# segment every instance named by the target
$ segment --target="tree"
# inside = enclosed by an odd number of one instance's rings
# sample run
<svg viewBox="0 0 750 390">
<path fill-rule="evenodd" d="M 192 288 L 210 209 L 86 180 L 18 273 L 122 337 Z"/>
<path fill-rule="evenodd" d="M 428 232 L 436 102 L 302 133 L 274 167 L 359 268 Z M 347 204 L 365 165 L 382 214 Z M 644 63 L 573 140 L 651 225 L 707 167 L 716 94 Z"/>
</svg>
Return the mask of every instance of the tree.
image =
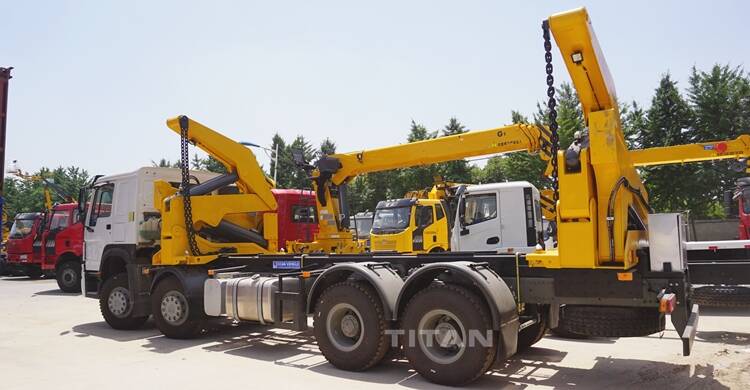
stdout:
<svg viewBox="0 0 750 390">
<path fill-rule="evenodd" d="M 689 142 L 703 142 L 734 138 L 749 131 L 750 121 L 750 80 L 741 68 L 732 68 L 727 65 L 721 66 L 715 65 L 707 72 L 699 71 L 693 66 L 687 91 L 688 101 L 692 109 L 693 124 L 688 135 Z M 745 174 L 732 171 L 729 166 L 729 161 L 714 161 L 694 165 L 701 184 L 694 196 L 700 198 L 700 204 L 708 205 L 711 210 L 720 210 L 711 212 L 693 211 L 696 215 L 715 216 L 723 216 L 722 208 L 723 192 L 734 187 L 735 180 Z"/>
<path fill-rule="evenodd" d="M 9 220 L 12 220 L 17 213 L 26 212 L 37 212 L 45 210 L 44 183 L 40 180 L 30 180 L 11 177 L 6 177 L 5 182 L 4 193 L 5 203 L 4 208 Z M 85 186 L 90 179 L 87 171 L 78 167 L 71 166 L 67 167 L 59 167 L 52 170 L 44 167 L 31 175 L 41 177 L 53 182 L 62 189 L 65 195 L 74 199 L 78 197 L 79 189 Z M 53 202 L 57 203 L 66 201 L 65 199 L 50 189 Z"/>
<path fill-rule="evenodd" d="M 336 145 L 330 138 L 326 137 L 321 144 L 318 152 L 319 156 L 327 155 L 331 155 L 336 153 Z"/>
<path fill-rule="evenodd" d="M 312 146 L 304 137 L 305 136 L 298 135 L 291 144 L 287 145 L 285 152 L 281 157 L 287 161 L 290 172 L 288 183 L 278 183 L 276 187 L 283 188 L 293 188 L 302 189 L 311 187 L 311 183 L 307 173 L 293 164 L 292 151 L 301 151 L 305 161 L 312 162 L 317 154 Z M 280 159 L 279 168 L 284 167 Z"/>
<path fill-rule="evenodd" d="M 151 162 L 153 167 L 174 168 L 179 168 L 180 166 L 180 161 L 179 159 L 174 162 L 174 163 L 170 162 L 170 160 L 163 158 L 162 158 L 157 162 L 153 160 Z"/>
<path fill-rule="evenodd" d="M 462 159 L 460 160 L 450 161 L 440 164 L 439 163 L 438 172 L 445 180 L 461 183 L 468 183 L 472 181 L 471 170 L 468 161 Z M 442 136 L 449 136 L 461 134 L 468 131 L 455 117 L 451 117 L 448 124 L 447 124 L 442 131 Z"/>
<path fill-rule="evenodd" d="M 640 137 L 641 144 L 645 148 L 683 144 L 690 141 L 690 131 L 693 115 L 691 108 L 679 92 L 676 81 L 672 80 L 668 73 L 662 77 L 653 97 L 650 108 L 647 113 L 646 127 Z M 649 191 L 649 200 L 652 207 L 657 211 L 675 211 L 692 210 L 699 214 L 708 209 L 708 204 L 696 194 L 703 192 L 700 188 L 704 186 L 702 182 L 703 178 L 696 176 L 697 170 L 695 165 L 690 164 L 681 166 L 670 165 L 645 169 L 642 175 Z"/>
<path fill-rule="evenodd" d="M 636 102 L 634 101 L 629 104 L 620 104 L 620 115 L 622 126 L 622 130 L 627 144 L 630 149 L 637 149 L 642 148 L 642 142 L 641 138 L 643 131 L 647 126 L 647 118 L 645 110 Z"/>
</svg>

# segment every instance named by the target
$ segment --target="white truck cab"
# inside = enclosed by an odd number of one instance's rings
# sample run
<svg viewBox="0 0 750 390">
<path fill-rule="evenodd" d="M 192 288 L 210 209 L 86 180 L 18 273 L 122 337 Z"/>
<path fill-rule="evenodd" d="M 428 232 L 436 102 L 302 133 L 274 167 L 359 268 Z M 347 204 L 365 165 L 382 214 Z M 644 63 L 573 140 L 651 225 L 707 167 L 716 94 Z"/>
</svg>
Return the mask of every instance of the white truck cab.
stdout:
<svg viewBox="0 0 750 390">
<path fill-rule="evenodd" d="M 154 180 L 164 180 L 179 188 L 181 177 L 180 168 L 144 167 L 132 172 L 101 177 L 97 178 L 89 190 L 85 210 L 81 210 L 84 217 L 84 270 L 89 276 L 98 275 L 97 280 L 103 282 L 106 278 L 125 271 L 125 266 L 133 262 L 139 256 L 149 261 L 154 248 L 158 247 L 160 215 L 153 205 Z M 192 179 L 201 182 L 216 177 L 216 173 L 204 171 L 191 171 Z M 105 264 L 112 259 L 111 264 Z M 87 290 L 92 291 L 91 285 Z"/>
<path fill-rule="evenodd" d="M 526 253 L 533 252 L 542 240 L 543 223 L 540 202 L 540 192 L 534 185 L 526 181 L 469 185 L 458 189 L 458 196 L 455 221 L 452 228 L 451 251 L 489 251 L 501 253 Z"/>
</svg>

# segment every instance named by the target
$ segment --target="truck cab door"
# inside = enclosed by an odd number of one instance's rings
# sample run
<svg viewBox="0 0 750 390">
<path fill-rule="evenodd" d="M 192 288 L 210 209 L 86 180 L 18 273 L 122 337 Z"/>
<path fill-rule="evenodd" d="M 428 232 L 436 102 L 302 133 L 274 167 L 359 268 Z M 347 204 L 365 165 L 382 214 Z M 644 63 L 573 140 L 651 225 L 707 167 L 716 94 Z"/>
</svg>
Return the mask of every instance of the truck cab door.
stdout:
<svg viewBox="0 0 750 390">
<path fill-rule="evenodd" d="M 414 213 L 415 228 L 412 233 L 412 251 L 417 252 L 426 251 L 432 244 L 435 233 L 434 228 L 434 222 L 433 207 L 429 205 L 416 205 Z"/>
<path fill-rule="evenodd" d="M 453 242 L 457 243 L 452 250 L 465 251 L 489 251 L 494 250 L 501 244 L 501 231 L 499 223 L 500 219 L 497 194 L 493 192 L 487 193 L 468 193 L 459 198 L 458 217 L 454 225 Z"/>
<path fill-rule="evenodd" d="M 105 247 L 111 241 L 112 233 L 112 212 L 114 189 L 114 184 L 105 184 L 95 189 L 84 223 L 85 251 L 85 259 L 86 269 L 90 271 L 98 271 L 100 268 L 102 254 Z"/>
</svg>

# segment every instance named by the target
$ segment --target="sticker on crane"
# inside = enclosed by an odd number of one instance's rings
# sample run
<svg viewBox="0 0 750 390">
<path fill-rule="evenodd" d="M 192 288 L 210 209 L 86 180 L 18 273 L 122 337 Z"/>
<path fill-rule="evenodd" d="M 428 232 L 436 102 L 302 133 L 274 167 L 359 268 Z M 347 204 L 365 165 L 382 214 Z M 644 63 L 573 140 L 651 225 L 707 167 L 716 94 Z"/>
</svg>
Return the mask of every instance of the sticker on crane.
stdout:
<svg viewBox="0 0 750 390">
<path fill-rule="evenodd" d="M 716 150 L 719 154 L 726 152 L 728 148 L 728 145 L 724 142 L 719 142 L 721 143 L 713 144 L 707 144 L 703 146 L 704 150 L 708 151 L 711 150 Z"/>
</svg>

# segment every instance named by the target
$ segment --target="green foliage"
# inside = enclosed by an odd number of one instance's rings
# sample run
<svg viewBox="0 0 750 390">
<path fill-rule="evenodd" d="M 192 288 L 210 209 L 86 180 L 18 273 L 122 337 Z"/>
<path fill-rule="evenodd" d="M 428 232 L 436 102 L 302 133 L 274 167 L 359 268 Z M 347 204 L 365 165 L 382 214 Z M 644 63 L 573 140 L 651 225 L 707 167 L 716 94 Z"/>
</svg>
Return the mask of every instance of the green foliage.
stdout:
<svg viewBox="0 0 750 390">
<path fill-rule="evenodd" d="M 15 177 L 6 177 L 4 183 L 5 211 L 10 221 L 17 213 L 26 212 L 39 212 L 45 209 L 45 198 L 44 193 L 45 185 L 42 180 L 28 179 L 23 179 Z M 68 167 L 59 167 L 52 170 L 45 167 L 32 174 L 33 177 L 42 177 L 60 187 L 62 194 L 58 194 L 50 187 L 50 193 L 54 204 L 67 201 L 62 195 L 74 199 L 78 197 L 79 189 L 86 185 L 90 179 L 87 171 L 78 167 L 70 166 Z"/>
</svg>

